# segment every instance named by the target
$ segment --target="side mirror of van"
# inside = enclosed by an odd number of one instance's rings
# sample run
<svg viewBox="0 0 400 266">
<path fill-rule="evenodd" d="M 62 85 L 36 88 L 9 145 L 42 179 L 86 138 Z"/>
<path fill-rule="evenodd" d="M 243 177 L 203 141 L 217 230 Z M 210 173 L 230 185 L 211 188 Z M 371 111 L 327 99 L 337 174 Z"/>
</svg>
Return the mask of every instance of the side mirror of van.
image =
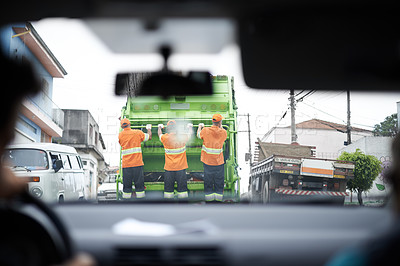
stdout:
<svg viewBox="0 0 400 266">
<path fill-rule="evenodd" d="M 54 169 L 56 173 L 62 168 L 63 168 L 63 164 L 61 160 L 56 160 L 54 164 Z"/>
</svg>

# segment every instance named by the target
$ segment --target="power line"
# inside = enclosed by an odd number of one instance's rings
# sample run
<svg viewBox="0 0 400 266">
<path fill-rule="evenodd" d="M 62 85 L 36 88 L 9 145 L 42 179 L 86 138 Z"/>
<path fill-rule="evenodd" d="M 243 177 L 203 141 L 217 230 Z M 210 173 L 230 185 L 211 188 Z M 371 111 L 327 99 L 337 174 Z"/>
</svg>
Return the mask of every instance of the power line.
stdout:
<svg viewBox="0 0 400 266">
<path fill-rule="evenodd" d="M 304 92 L 305 90 L 300 91 L 302 92 L 297 93 L 294 97 L 296 97 Z"/>
<path fill-rule="evenodd" d="M 365 127 L 374 128 L 374 126 L 366 125 L 357 123 L 353 123 L 351 124 Z"/>
<path fill-rule="evenodd" d="M 328 96 L 330 96 L 328 95 L 332 92 L 329 90 L 325 90 L 327 91 L 317 91 L 317 95 L 316 95 L 318 100 L 319 100 Z"/>
<path fill-rule="evenodd" d="M 373 118 L 361 115 L 357 113 L 352 112 L 352 116 L 357 118 L 361 118 L 365 120 L 366 119 L 370 120 L 372 124 L 373 123 L 376 124 L 376 122 L 380 122 L 380 120 Z M 336 97 L 347 91 L 345 90 L 343 90 L 343 91 L 335 95 L 334 95 L 330 98 L 329 99 Z M 324 106 L 324 109 L 328 109 L 332 111 L 337 111 L 337 109 L 329 108 L 328 106 Z M 312 104 L 316 104 L 315 101 L 313 101 L 307 100 Z M 339 120 L 343 121 L 342 119 Z M 312 107 L 315 108 L 317 107 Z M 337 118 L 336 116 L 335 118 Z"/>
<path fill-rule="evenodd" d="M 272 132 L 275 128 L 276 129 L 279 124 L 286 115 L 290 107 L 288 107 L 279 120 L 276 124 L 274 124 L 276 125 L 271 128 L 270 129 L 261 139 L 261 141 L 262 141 L 268 137 Z"/>
<path fill-rule="evenodd" d="M 345 90 L 340 91 L 339 93 L 332 95 L 328 95 L 328 96 L 321 99 L 320 98 L 320 102 L 322 99 L 322 101 L 326 101 L 336 97 L 344 93 L 345 92 L 347 91 Z"/>
<path fill-rule="evenodd" d="M 352 112 L 352 117 L 361 118 L 365 120 L 366 119 L 370 120 L 372 124 L 373 123 L 380 122 L 381 120 L 367 116 L 360 115 L 360 114 L 356 112 L 359 110 L 356 110 Z M 347 91 L 345 90 L 344 90 L 340 92 L 327 98 L 322 98 L 318 99 L 318 102 L 330 100 L 333 98 L 337 97 Z M 324 109 L 328 109 L 332 111 L 337 111 L 337 109 L 331 108 L 328 106 L 324 106 Z M 315 104 L 316 104 L 317 101 L 316 100 L 312 101 L 308 100 L 310 103 Z"/>
<path fill-rule="evenodd" d="M 344 123 L 347 123 L 342 119 L 326 112 L 315 107 L 311 105 L 306 103 L 306 102 L 303 101 L 302 103 L 318 111 L 330 116 L 335 118 L 338 119 Z"/>
<path fill-rule="evenodd" d="M 367 125 L 363 124 L 355 123 L 351 123 L 354 125 L 356 125 L 370 128 L 374 128 L 374 126 Z M 299 111 L 298 111 L 299 113 L 308 117 L 312 119 L 314 119 L 317 117 L 313 117 L 303 112 Z M 354 132 L 351 133 L 354 134 Z"/>
<path fill-rule="evenodd" d="M 297 98 L 296 102 L 300 102 L 303 101 L 304 98 L 308 96 L 310 96 L 316 92 L 316 90 L 313 90 L 309 91 L 309 92 L 298 99 Z"/>
</svg>

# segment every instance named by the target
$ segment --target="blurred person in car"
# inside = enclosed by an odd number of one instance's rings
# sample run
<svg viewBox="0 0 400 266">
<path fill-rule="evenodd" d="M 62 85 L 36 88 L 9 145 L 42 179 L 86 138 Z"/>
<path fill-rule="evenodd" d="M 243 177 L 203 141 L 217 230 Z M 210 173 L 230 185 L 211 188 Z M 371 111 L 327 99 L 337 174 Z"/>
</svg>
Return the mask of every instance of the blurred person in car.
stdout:
<svg viewBox="0 0 400 266">
<path fill-rule="evenodd" d="M 201 160 L 204 166 L 204 190 L 206 202 L 221 202 L 223 198 L 224 180 L 224 168 L 223 145 L 227 137 L 227 132 L 222 127 L 222 115 L 218 114 L 213 114 L 212 120 L 213 126 L 205 128 L 203 123 L 198 125 L 197 137 L 203 140 L 203 144 L 201 154 Z"/>
<path fill-rule="evenodd" d="M 19 62 L 13 61 L 0 52 L 0 79 L 2 82 L 2 89 L 3 95 L 0 99 L 0 123 L 1 127 L 0 134 L 0 154 L 3 154 L 7 145 L 13 140 L 15 132 L 15 127 L 19 109 L 25 97 L 36 94 L 40 92 L 40 84 L 30 64 L 26 62 Z M 10 201 L 23 193 L 27 187 L 27 179 L 17 178 L 13 173 L 10 168 L 5 165 L 0 159 L 0 201 Z M 62 265 L 67 266 L 92 266 L 96 264 L 93 258 L 86 254 L 79 254 Z M 0 251 L 0 265 L 16 265 L 18 262 L 18 258 L 13 258 L 10 253 L 6 253 Z M 23 250 L 12 250 L 13 254 L 18 254 Z M 6 223 L 7 217 L 2 217 L 2 221 Z M 0 239 L 0 244 L 5 244 L 10 247 L 10 243 L 1 243 Z"/>
<path fill-rule="evenodd" d="M 162 134 L 162 123 L 158 127 L 158 134 L 161 142 L 163 143 L 165 151 L 165 163 L 164 167 L 165 171 L 164 178 L 164 199 L 174 199 L 174 189 L 175 181 L 177 184 L 177 196 L 179 200 L 186 200 L 188 197 L 186 170 L 188 167 L 186 152 L 186 144 L 189 140 L 192 133 L 192 124 L 187 124 L 187 132 L 182 133 L 178 132 L 176 120 L 170 120 L 167 124 L 167 134 Z"/>
<path fill-rule="evenodd" d="M 119 134 L 119 143 L 122 149 L 122 163 L 123 185 L 123 199 L 126 200 L 131 199 L 133 190 L 132 187 L 133 182 L 135 186 L 136 199 L 143 199 L 145 196 L 144 177 L 143 170 L 143 160 L 141 147 L 141 143 L 152 139 L 151 125 L 146 125 L 147 135 L 140 130 L 135 130 L 131 129 L 131 125 L 129 119 L 123 118 L 121 121 L 121 128 L 123 129 Z"/>
<path fill-rule="evenodd" d="M 397 253 L 400 249 L 400 134 L 397 134 L 393 140 L 391 149 L 392 157 L 392 165 L 390 169 L 386 174 L 388 181 L 392 186 L 392 195 L 389 204 L 394 214 L 394 223 L 386 232 L 363 243 L 346 248 L 333 257 L 327 264 L 328 266 L 365 265 L 399 265 L 400 263 L 398 253 Z"/>
</svg>

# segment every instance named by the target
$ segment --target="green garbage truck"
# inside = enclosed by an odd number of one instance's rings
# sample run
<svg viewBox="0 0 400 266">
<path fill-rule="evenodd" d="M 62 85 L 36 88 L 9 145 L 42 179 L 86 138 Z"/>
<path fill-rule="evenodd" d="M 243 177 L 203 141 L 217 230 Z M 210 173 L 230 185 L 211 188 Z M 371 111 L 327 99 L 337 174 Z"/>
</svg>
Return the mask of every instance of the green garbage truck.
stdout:
<svg viewBox="0 0 400 266">
<path fill-rule="evenodd" d="M 202 199 L 204 194 L 203 174 L 203 164 L 200 160 L 202 145 L 202 140 L 196 138 L 196 133 L 199 123 L 204 123 L 206 127 L 212 124 L 212 115 L 219 112 L 223 117 L 223 127 L 227 132 L 227 137 L 223 149 L 225 164 L 224 201 L 238 201 L 240 193 L 240 182 L 237 169 L 237 106 L 235 102 L 233 77 L 222 76 L 212 76 L 213 95 L 191 96 L 177 96 L 164 99 L 158 96 L 148 96 L 128 97 L 126 105 L 122 109 L 121 119 L 128 118 L 131 123 L 131 128 L 145 131 L 146 124 L 152 124 L 152 140 L 142 143 L 142 150 L 144 165 L 143 169 L 144 175 L 146 196 L 161 198 L 164 190 L 164 173 L 165 153 L 164 148 L 157 134 L 158 124 L 166 125 L 169 120 L 175 120 L 182 129 L 189 123 L 193 124 L 193 132 L 191 140 L 186 145 L 188 168 L 186 172 L 188 183 L 189 199 L 197 200 Z M 120 157 L 120 173 L 117 179 L 117 199 L 121 199 L 120 188 L 122 182 L 121 155 Z"/>
</svg>

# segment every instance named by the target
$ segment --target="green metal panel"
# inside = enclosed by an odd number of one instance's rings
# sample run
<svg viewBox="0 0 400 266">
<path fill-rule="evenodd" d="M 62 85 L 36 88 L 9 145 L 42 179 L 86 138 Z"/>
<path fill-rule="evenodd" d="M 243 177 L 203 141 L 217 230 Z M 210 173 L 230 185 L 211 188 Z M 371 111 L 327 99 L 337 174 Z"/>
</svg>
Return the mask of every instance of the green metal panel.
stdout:
<svg viewBox="0 0 400 266">
<path fill-rule="evenodd" d="M 236 123 L 237 119 L 237 108 L 234 97 L 233 78 L 226 76 L 213 76 L 213 95 L 203 96 L 187 96 L 171 97 L 166 100 L 156 96 L 143 96 L 132 98 L 128 97 L 126 106 L 122 108 L 122 114 L 121 118 L 128 118 L 131 123 L 131 127 L 145 131 L 146 124 L 152 124 L 152 140 L 142 143 L 142 149 L 145 175 L 152 172 L 164 172 L 164 149 L 157 133 L 157 125 L 162 124 L 166 125 L 169 120 L 175 119 L 183 131 L 188 122 L 194 124 L 193 136 L 187 144 L 188 173 L 196 173 L 203 172 L 203 164 L 200 160 L 200 156 L 202 144 L 202 140 L 196 138 L 195 134 L 199 123 L 203 123 L 207 126 L 211 126 L 212 122 L 212 114 L 219 113 L 224 117 L 223 126 L 227 131 L 228 137 L 224 147 L 224 154 L 227 158 L 225 166 L 225 196 L 237 199 L 240 191 L 238 174 L 237 169 L 237 127 Z M 146 190 L 163 190 L 163 182 L 146 182 Z M 188 181 L 188 190 L 204 190 L 203 182 L 192 182 Z"/>
</svg>

